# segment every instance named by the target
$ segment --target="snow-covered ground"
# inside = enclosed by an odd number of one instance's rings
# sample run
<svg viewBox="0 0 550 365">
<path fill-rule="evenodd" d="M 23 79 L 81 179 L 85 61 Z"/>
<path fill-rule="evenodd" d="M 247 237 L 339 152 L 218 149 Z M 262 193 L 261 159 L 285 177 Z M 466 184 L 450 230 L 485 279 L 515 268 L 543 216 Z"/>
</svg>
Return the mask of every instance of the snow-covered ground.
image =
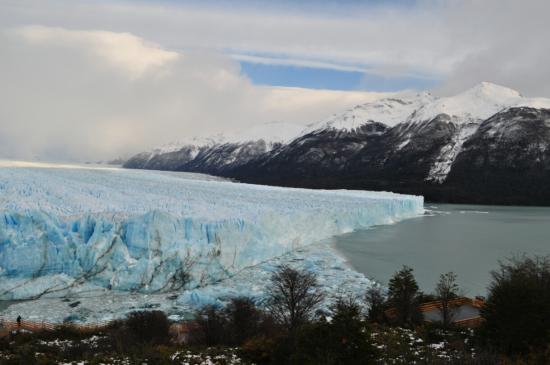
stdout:
<svg viewBox="0 0 550 365">
<path fill-rule="evenodd" d="M 413 217 L 423 212 L 423 197 L 359 191 L 328 191 L 269 187 L 222 181 L 204 175 L 66 165 L 21 163 L 0 161 L 0 299 L 40 299 L 8 307 L 5 314 L 24 313 L 27 319 L 63 320 L 68 316 L 76 320 L 87 321 L 114 318 L 134 308 L 158 306 L 177 316 L 204 303 L 223 301 L 224 297 L 244 294 L 261 299 L 262 291 L 276 265 L 285 262 L 293 262 L 320 273 L 321 284 L 333 293 L 348 286 L 352 292 L 371 282 L 350 269 L 334 250 L 325 245 L 311 245 L 331 236 Z M 62 298 L 84 298 L 78 306 L 70 307 Z"/>
</svg>

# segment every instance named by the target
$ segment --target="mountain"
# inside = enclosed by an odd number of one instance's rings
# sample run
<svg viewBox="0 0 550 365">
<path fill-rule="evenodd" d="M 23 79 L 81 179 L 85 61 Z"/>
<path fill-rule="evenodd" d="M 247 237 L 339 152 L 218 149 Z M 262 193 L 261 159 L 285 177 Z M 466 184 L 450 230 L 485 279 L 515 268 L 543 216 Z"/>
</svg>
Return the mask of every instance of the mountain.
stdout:
<svg viewBox="0 0 550 365">
<path fill-rule="evenodd" d="M 431 201 L 508 204 L 537 204 L 550 205 L 550 129 L 550 99 L 524 97 L 517 91 L 491 83 L 483 82 L 457 95 L 446 97 L 437 97 L 427 93 L 412 94 L 383 99 L 358 106 L 302 129 L 296 127 L 286 138 L 270 144 L 256 134 L 256 140 L 243 139 L 239 142 L 219 142 L 208 146 L 194 155 L 188 152 L 188 146 L 172 152 L 157 154 L 146 163 L 144 167 L 211 173 L 254 183 L 299 187 L 391 190 L 397 192 L 421 194 Z M 131 160 L 124 166 L 134 167 Z"/>
<path fill-rule="evenodd" d="M 225 175 L 237 166 L 247 162 L 261 155 L 269 152 L 288 142 L 303 130 L 303 126 L 282 122 L 272 122 L 255 126 L 240 133 L 228 134 L 218 134 L 212 137 L 194 137 L 170 143 L 147 152 L 140 153 L 130 158 L 123 166 L 127 168 L 133 168 L 159 170 L 186 171 L 203 172 L 218 175 Z"/>
</svg>

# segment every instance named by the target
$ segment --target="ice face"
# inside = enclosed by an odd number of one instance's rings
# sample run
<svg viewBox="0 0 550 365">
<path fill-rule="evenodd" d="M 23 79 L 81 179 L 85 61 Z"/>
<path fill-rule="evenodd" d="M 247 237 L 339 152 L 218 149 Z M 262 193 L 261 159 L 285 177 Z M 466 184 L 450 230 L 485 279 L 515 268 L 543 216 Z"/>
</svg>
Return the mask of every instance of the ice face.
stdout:
<svg viewBox="0 0 550 365">
<path fill-rule="evenodd" d="M 270 277 L 282 263 L 297 269 L 308 270 L 316 274 L 320 288 L 326 295 L 325 300 L 320 309 L 328 310 L 335 300 L 344 295 L 357 298 L 359 303 L 363 302 L 365 291 L 372 286 L 377 284 L 350 268 L 336 249 L 331 246 L 329 241 L 314 244 L 242 270 L 226 280 L 203 287 L 174 292 L 145 294 L 101 289 L 90 284 L 81 285 L 77 291 L 67 293 L 65 298 L 57 298 L 44 296 L 36 300 L 19 302 L 0 312 L 0 319 L 14 320 L 19 314 L 29 321 L 60 323 L 68 319 L 72 321 L 84 323 L 94 323 L 122 318 L 130 312 L 137 310 L 149 310 L 153 308 L 164 311 L 173 321 L 192 317 L 197 309 L 205 305 L 224 306 L 234 297 L 243 296 L 250 298 L 260 307 L 266 303 L 266 290 L 270 283 Z M 60 285 L 67 279 L 62 276 L 51 277 L 41 277 L 49 281 L 55 279 Z M 79 306 L 68 305 L 79 301 Z"/>
<path fill-rule="evenodd" d="M 0 165 L 0 299 L 19 299 L 62 296 L 73 288 L 90 286 L 114 291 L 152 293 L 205 287 L 235 275 L 244 269 L 334 235 L 412 217 L 423 212 L 423 197 L 396 194 L 353 191 L 327 191 L 270 187 L 211 180 L 201 175 L 113 169 L 101 169 L 48 166 Z M 200 301 L 189 294 L 189 301 Z"/>
</svg>

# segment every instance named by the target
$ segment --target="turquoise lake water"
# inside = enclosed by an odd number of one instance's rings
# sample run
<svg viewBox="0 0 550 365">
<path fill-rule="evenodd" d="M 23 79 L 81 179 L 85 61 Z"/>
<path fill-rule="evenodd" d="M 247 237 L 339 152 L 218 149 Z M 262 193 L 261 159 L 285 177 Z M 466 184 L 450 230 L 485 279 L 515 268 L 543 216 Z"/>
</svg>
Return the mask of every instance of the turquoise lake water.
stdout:
<svg viewBox="0 0 550 365">
<path fill-rule="evenodd" d="M 484 295 L 491 278 L 490 271 L 497 268 L 499 260 L 503 260 L 513 255 L 528 254 L 550 255 L 550 208 L 540 207 L 513 207 L 437 204 L 427 204 L 424 216 L 385 226 L 380 226 L 335 237 L 330 240 L 347 258 L 349 262 L 355 269 L 380 282 L 386 284 L 393 273 L 404 265 L 412 267 L 422 290 L 431 293 L 441 273 L 452 271 L 458 275 L 458 280 L 465 294 L 470 296 Z"/>
</svg>

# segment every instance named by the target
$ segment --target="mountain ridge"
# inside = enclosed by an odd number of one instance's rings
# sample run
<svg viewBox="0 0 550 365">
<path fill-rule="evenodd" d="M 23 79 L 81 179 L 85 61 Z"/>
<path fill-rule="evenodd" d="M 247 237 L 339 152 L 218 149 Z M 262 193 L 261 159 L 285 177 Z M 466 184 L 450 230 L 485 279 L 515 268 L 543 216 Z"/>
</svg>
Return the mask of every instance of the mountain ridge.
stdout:
<svg viewBox="0 0 550 365">
<path fill-rule="evenodd" d="M 532 186 L 550 185 L 550 176 L 533 170 L 550 171 L 550 138 L 538 138 L 537 133 L 545 137 L 550 127 L 550 98 L 525 98 L 517 91 L 490 83 L 481 83 L 457 95 L 446 97 L 435 97 L 428 93 L 419 93 L 407 96 L 386 98 L 360 105 L 307 127 L 298 132 L 299 128 L 289 132 L 286 136 L 296 133 L 295 137 L 269 144 L 256 133 L 258 140 L 241 142 L 235 140 L 205 147 L 187 146 L 179 150 L 158 155 L 146 161 L 137 154 L 123 166 L 131 168 L 148 168 L 199 172 L 233 178 L 244 182 L 301 187 L 387 190 L 425 195 L 427 200 L 472 203 L 523 204 L 550 204 L 550 190 L 538 187 L 540 194 L 533 194 L 524 183 L 517 183 L 518 188 L 505 182 L 499 182 L 478 169 L 475 161 L 485 159 L 485 169 L 506 178 L 506 170 L 511 174 L 528 174 Z M 508 165 L 507 170 L 497 161 L 477 154 L 498 154 Z M 537 153 L 530 152 L 533 148 L 525 136 L 530 136 L 537 145 Z M 536 158 L 541 162 L 535 167 L 528 158 Z M 491 195 L 489 185 L 503 196 Z M 462 165 L 468 156 L 471 166 Z M 506 150 L 516 153 L 508 159 Z M 514 176 L 510 176 L 507 181 L 518 181 Z M 485 176 L 485 180 L 479 180 L 477 175 Z M 478 144 L 492 144 L 487 148 Z"/>
</svg>

